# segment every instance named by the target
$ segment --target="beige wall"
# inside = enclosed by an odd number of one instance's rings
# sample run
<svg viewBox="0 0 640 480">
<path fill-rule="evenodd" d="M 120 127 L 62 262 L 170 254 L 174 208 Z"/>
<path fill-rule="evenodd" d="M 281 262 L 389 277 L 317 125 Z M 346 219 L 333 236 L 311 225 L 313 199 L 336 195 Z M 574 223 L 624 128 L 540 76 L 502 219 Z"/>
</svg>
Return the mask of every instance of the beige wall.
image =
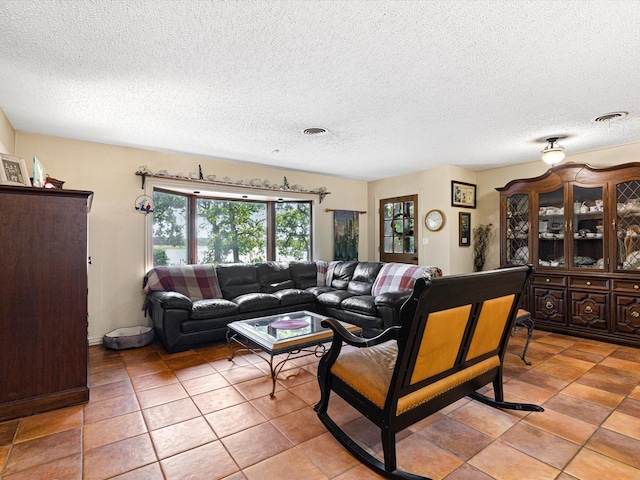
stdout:
<svg viewBox="0 0 640 480">
<path fill-rule="evenodd" d="M 446 275 L 464 273 L 473 271 L 473 254 L 472 247 L 459 247 L 458 218 L 460 212 L 471 212 L 471 229 L 481 225 L 493 224 L 494 232 L 484 269 L 498 268 L 499 264 L 499 226 L 500 220 L 498 187 L 502 187 L 514 179 L 535 177 L 543 174 L 548 170 L 548 166 L 538 158 L 530 162 L 507 167 L 476 171 L 450 166 L 426 170 L 412 174 L 389 178 L 369 183 L 368 210 L 370 214 L 368 227 L 369 249 L 372 259 L 379 259 L 380 229 L 378 214 L 379 203 L 381 199 L 414 194 L 418 194 L 420 224 L 418 228 L 419 240 L 418 252 L 419 264 L 439 266 Z M 631 162 L 640 162 L 640 142 L 592 151 L 567 156 L 563 163 L 582 163 L 601 168 Z M 451 208 L 451 180 L 477 184 L 477 209 Z M 430 232 L 424 225 L 424 218 L 427 212 L 436 207 L 444 212 L 446 219 L 444 228 L 437 232 Z M 428 239 L 428 246 L 422 243 L 424 238 Z"/>
<path fill-rule="evenodd" d="M 0 108 L 0 153 L 5 153 L 13 155 L 14 151 L 15 143 L 15 139 L 16 133 L 13 127 L 2 110 Z"/>
<path fill-rule="evenodd" d="M 235 180 L 260 177 L 281 184 L 285 175 L 290 184 L 302 184 L 306 189 L 325 185 L 330 193 L 320 205 L 316 195 L 303 197 L 314 201 L 315 259 L 329 260 L 333 259 L 333 214 L 324 209 L 367 210 L 367 183 L 306 173 L 164 153 L 71 140 L 21 132 L 17 132 L 16 156 L 27 159 L 37 156 L 50 176 L 65 181 L 64 188 L 94 191 L 94 196 L 89 221 L 89 251 L 92 261 L 89 271 L 89 340 L 92 344 L 100 342 L 104 334 L 119 327 L 148 324 L 141 310 L 143 300 L 142 279 L 147 267 L 145 259 L 146 218 L 133 209 L 136 198 L 144 193 L 141 188 L 141 177 L 134 175 L 140 165 L 147 165 L 152 172 L 165 169 L 172 173 L 198 171 L 198 164 L 202 165 L 204 174 L 215 174 L 220 178 L 228 176 Z M 360 260 L 368 259 L 366 228 L 360 236 Z"/>
<path fill-rule="evenodd" d="M 442 167 L 368 183 L 294 171 L 221 161 L 64 139 L 15 131 L 0 109 L 0 148 L 21 158 L 30 159 L 36 154 L 51 176 L 65 181 L 65 188 L 91 191 L 95 192 L 90 219 L 89 251 L 93 261 L 89 269 L 89 339 L 91 344 L 100 342 L 104 334 L 116 328 L 148 323 L 141 311 L 143 296 L 141 289 L 142 278 L 148 266 L 149 253 L 146 244 L 148 219 L 134 210 L 134 200 L 143 193 L 139 176 L 133 175 L 141 164 L 153 171 L 165 169 L 172 173 L 197 171 L 200 163 L 205 173 L 245 180 L 257 177 L 280 183 L 285 175 L 291 184 L 301 184 L 307 188 L 326 186 L 331 193 L 320 205 L 317 196 L 304 196 L 314 200 L 314 259 L 331 260 L 333 256 L 333 214 L 324 209 L 339 209 L 367 211 L 361 218 L 359 260 L 379 260 L 379 228 L 378 207 L 380 199 L 411 194 L 419 195 L 418 254 L 420 264 L 440 266 L 447 275 L 473 271 L 472 247 L 458 247 L 458 215 L 460 211 L 471 212 L 472 228 L 480 224 L 492 223 L 496 229 L 485 269 L 498 267 L 499 261 L 499 196 L 495 188 L 503 186 L 512 179 L 533 177 L 544 173 L 548 168 L 539 160 L 514 166 L 476 172 L 453 166 Z M 568 156 L 565 162 L 588 163 L 599 168 L 640 160 L 640 143 L 621 146 Z M 464 209 L 451 207 L 451 180 L 477 184 L 477 209 Z M 440 232 L 429 232 L 424 225 L 424 215 L 435 207 L 445 213 L 445 226 Z"/>
<path fill-rule="evenodd" d="M 410 174 L 394 177 L 369 183 L 369 204 L 368 209 L 371 214 L 368 227 L 369 250 L 373 259 L 379 259 L 380 235 L 379 206 L 380 200 L 400 196 L 418 194 L 418 264 L 423 265 L 439 266 L 445 275 L 471 272 L 473 267 L 472 247 L 459 247 L 458 224 L 459 212 L 471 212 L 472 229 L 480 218 L 474 209 L 451 207 L 451 180 L 476 184 L 476 172 L 458 167 L 446 166 Z M 444 227 L 436 232 L 431 232 L 425 227 L 424 220 L 426 213 L 433 209 L 439 209 L 444 213 L 445 219 Z"/>
<path fill-rule="evenodd" d="M 535 177 L 543 174 L 548 170 L 548 166 L 539 159 L 528 163 L 477 172 L 479 213 L 480 221 L 484 224 L 492 223 L 496 228 L 496 234 L 493 239 L 484 270 L 499 267 L 499 224 L 500 220 L 499 203 L 499 193 L 494 189 L 505 186 L 510 180 Z M 640 162 L 640 142 L 570 155 L 561 164 L 571 163 L 587 164 L 593 167 L 607 167 L 625 163 Z"/>
</svg>

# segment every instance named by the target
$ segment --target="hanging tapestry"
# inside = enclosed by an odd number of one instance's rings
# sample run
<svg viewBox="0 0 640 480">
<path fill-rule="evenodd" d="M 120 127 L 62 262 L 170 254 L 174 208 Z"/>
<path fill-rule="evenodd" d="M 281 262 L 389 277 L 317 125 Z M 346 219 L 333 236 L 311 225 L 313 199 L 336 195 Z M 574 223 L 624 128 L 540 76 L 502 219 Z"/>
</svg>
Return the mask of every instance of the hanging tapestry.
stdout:
<svg viewBox="0 0 640 480">
<path fill-rule="evenodd" d="M 359 223 L 359 216 L 360 212 L 356 211 L 336 210 L 334 213 L 334 260 L 358 260 Z"/>
</svg>

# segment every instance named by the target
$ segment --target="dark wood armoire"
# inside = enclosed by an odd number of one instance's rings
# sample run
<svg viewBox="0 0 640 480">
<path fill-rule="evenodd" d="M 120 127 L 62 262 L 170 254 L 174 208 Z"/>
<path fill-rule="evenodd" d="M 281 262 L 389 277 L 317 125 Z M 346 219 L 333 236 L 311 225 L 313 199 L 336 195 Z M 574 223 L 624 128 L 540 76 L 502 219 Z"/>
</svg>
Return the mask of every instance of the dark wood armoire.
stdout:
<svg viewBox="0 0 640 480">
<path fill-rule="evenodd" d="M 0 421 L 82 403 L 89 400 L 87 331 L 88 325 L 87 293 L 88 241 L 88 214 L 93 192 L 56 189 L 44 189 L 0 185 Z"/>
</svg>

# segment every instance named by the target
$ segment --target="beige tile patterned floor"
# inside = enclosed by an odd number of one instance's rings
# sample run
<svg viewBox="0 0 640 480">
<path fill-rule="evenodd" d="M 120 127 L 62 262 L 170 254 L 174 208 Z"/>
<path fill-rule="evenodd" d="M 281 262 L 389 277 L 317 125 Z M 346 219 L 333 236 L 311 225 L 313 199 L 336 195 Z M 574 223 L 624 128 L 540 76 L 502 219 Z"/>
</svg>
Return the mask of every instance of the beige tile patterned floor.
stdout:
<svg viewBox="0 0 640 480">
<path fill-rule="evenodd" d="M 271 398 L 267 363 L 253 353 L 228 361 L 226 344 L 218 344 L 172 355 L 153 345 L 136 350 L 112 351 L 96 346 L 90 348 L 91 401 L 87 404 L 0 423 L 0 480 L 154 479 L 339 480 L 380 478 L 353 458 L 326 431 L 312 409 L 319 396 L 316 376 L 317 360 L 314 356 L 291 360 L 279 377 L 275 398 Z M 435 479 L 458 480 L 565 480 L 640 479 L 640 349 L 536 331 L 527 357 L 534 363 L 527 367 L 516 355 L 508 354 L 505 363 L 505 395 L 507 399 L 543 404 L 545 413 L 501 411 L 464 398 L 397 435 L 399 467 Z M 338 397 L 330 403 L 330 415 L 366 447 L 377 453 L 381 448 L 378 430 Z M 520 351 L 524 342 L 523 330 L 510 340 L 510 351 Z"/>
</svg>

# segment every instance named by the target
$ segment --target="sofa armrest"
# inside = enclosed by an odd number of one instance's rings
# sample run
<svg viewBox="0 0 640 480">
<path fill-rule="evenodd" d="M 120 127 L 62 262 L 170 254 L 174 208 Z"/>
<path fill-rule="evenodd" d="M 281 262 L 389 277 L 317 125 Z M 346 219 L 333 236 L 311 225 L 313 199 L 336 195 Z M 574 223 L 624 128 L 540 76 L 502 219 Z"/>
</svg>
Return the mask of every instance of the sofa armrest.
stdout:
<svg viewBox="0 0 640 480">
<path fill-rule="evenodd" d="M 382 328 L 386 329 L 392 326 L 400 324 L 400 310 L 402 306 L 411 295 L 411 292 L 395 291 L 390 292 L 386 292 L 376 296 L 374 300 L 376 305 L 377 315 L 382 319 Z"/>
<path fill-rule="evenodd" d="M 380 306 L 399 307 L 410 297 L 411 293 L 410 291 L 389 291 L 376 296 L 375 301 L 376 306 Z"/>
<path fill-rule="evenodd" d="M 186 296 L 176 292 L 154 291 L 148 295 L 146 302 L 148 304 L 156 339 L 158 339 L 168 353 L 173 353 L 185 348 L 180 347 L 183 335 L 181 325 L 190 318 L 193 302 Z"/>
<path fill-rule="evenodd" d="M 164 309 L 181 309 L 191 311 L 194 303 L 186 296 L 180 293 L 172 291 L 155 291 L 149 294 L 148 299 L 151 303 L 157 304 Z"/>
</svg>

